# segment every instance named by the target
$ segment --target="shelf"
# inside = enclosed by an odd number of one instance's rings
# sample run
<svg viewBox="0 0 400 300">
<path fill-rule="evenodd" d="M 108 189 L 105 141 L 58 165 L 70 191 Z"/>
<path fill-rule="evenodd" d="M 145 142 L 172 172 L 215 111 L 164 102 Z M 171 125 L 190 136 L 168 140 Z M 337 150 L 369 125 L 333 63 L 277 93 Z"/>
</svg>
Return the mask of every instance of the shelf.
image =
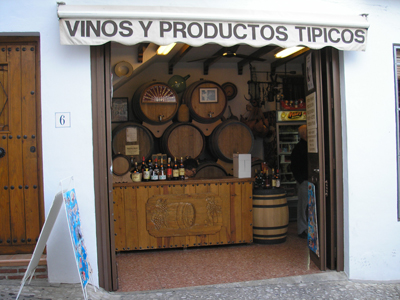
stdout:
<svg viewBox="0 0 400 300">
<path fill-rule="evenodd" d="M 299 142 L 279 142 L 279 144 L 296 144 Z"/>
<path fill-rule="evenodd" d="M 292 162 L 280 162 L 280 164 L 290 164 Z"/>
<path fill-rule="evenodd" d="M 281 181 L 281 185 L 286 184 L 293 185 L 291 184 L 296 184 L 296 182 L 294 181 L 289 181 L 291 182 L 287 181 L 289 182 L 283 181 Z"/>
<path fill-rule="evenodd" d="M 291 155 L 291 152 L 282 152 L 277 155 Z"/>
<path fill-rule="evenodd" d="M 296 131 L 292 132 L 279 132 L 279 134 L 286 135 L 294 134 L 298 135 L 298 132 L 294 132 Z"/>
</svg>

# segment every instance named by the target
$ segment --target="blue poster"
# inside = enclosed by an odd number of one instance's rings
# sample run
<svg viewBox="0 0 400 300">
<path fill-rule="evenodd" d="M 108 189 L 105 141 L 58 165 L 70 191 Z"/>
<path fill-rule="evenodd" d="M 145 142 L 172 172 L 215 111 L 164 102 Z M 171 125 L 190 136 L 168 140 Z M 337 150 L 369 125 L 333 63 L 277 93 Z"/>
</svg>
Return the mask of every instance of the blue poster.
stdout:
<svg viewBox="0 0 400 300">
<path fill-rule="evenodd" d="M 72 189 L 64 193 L 64 200 L 67 214 L 67 218 L 72 242 L 74 250 L 76 262 L 79 270 L 80 278 L 83 289 L 85 288 L 89 280 L 89 265 L 87 259 L 87 251 L 84 242 L 83 236 L 81 230 L 79 211 L 78 205 L 76 197 L 75 189 Z"/>
<path fill-rule="evenodd" d="M 308 185 L 308 239 L 307 237 L 308 242 L 308 246 L 319 258 L 319 245 L 318 234 L 317 213 L 316 204 L 315 185 L 309 182 Z"/>
</svg>

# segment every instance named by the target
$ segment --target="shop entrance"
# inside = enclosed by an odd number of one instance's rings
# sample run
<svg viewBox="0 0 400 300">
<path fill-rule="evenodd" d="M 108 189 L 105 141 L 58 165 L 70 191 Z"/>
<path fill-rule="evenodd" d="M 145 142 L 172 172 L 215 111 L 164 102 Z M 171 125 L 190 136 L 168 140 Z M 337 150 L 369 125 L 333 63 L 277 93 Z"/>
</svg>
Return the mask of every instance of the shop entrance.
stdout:
<svg viewBox="0 0 400 300">
<path fill-rule="evenodd" d="M 339 219 L 337 215 L 341 215 L 340 206 L 342 199 L 337 199 L 337 195 L 341 195 L 340 189 L 341 181 L 338 175 L 341 158 L 337 153 L 341 153 L 341 145 L 336 133 L 340 136 L 341 130 L 336 130 L 340 120 L 340 102 L 337 97 L 338 85 L 337 76 L 338 62 L 329 58 L 333 56 L 337 58 L 337 51 L 333 51 L 334 55 L 327 53 L 323 50 L 314 52 L 314 67 L 316 79 L 315 84 L 317 91 L 321 96 L 316 104 L 319 109 L 318 119 L 323 125 L 319 127 L 321 131 L 318 136 L 321 150 L 327 147 L 334 150 L 330 151 L 318 152 L 319 174 L 328 172 L 332 175 L 329 180 L 329 191 L 325 176 L 317 179 L 324 185 L 319 184 L 317 191 L 320 198 L 319 211 L 319 226 L 321 246 L 321 256 L 315 260 L 319 268 L 324 271 L 327 267 L 331 269 L 341 270 L 343 267 L 335 249 L 340 246 L 341 234 L 337 231 Z M 107 171 L 107 176 L 101 176 L 106 170 L 110 170 L 111 164 L 111 112 L 110 108 L 111 104 L 110 89 L 109 85 L 110 79 L 109 75 L 112 71 L 111 62 L 111 44 L 92 48 L 93 103 L 94 139 L 98 147 L 94 146 L 95 156 L 96 196 L 96 205 L 101 213 L 97 215 L 97 224 L 103 224 L 98 228 L 99 252 L 99 273 L 105 275 L 100 280 L 100 285 L 107 289 L 117 289 L 114 244 L 114 222 L 112 196 L 110 192 L 112 188 L 112 173 Z M 327 212 L 327 202 L 330 207 L 329 211 L 330 217 L 323 219 Z M 328 133 L 336 137 L 334 144 L 331 138 L 327 139 Z M 326 161 L 333 162 L 334 166 L 327 167 Z M 331 97 L 333 88 L 335 97 Z M 328 256 L 331 262 L 326 263 Z M 328 195 L 330 200 L 326 201 Z M 337 193 L 333 197 L 333 192 Z M 324 155 L 323 159 L 319 158 Z"/>
<path fill-rule="evenodd" d="M 2 191 L 0 195 L 0 210 L 2 214 L 0 221 L 0 254 L 28 254 L 32 253 L 36 244 L 44 218 L 42 179 L 40 109 L 40 104 L 39 40 L 34 38 L 11 38 L 1 37 L 0 42 L 0 162 L 1 167 L 0 174 L 0 185 Z"/>
</svg>

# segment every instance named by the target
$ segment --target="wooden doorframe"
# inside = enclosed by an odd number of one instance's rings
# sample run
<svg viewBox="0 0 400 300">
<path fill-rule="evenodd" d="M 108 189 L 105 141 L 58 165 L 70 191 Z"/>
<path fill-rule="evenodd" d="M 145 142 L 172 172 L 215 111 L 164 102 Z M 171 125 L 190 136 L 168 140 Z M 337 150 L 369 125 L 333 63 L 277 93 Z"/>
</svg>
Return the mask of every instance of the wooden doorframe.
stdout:
<svg viewBox="0 0 400 300">
<path fill-rule="evenodd" d="M 91 46 L 90 50 L 91 58 L 92 104 L 93 148 L 94 178 L 96 227 L 99 285 L 107 291 L 114 291 L 118 289 L 117 282 L 117 278 L 116 257 L 114 249 L 114 224 L 113 219 L 111 161 L 111 126 L 111 92 L 111 72 L 110 68 L 111 52 L 111 44 L 109 43 L 99 46 Z"/>
</svg>

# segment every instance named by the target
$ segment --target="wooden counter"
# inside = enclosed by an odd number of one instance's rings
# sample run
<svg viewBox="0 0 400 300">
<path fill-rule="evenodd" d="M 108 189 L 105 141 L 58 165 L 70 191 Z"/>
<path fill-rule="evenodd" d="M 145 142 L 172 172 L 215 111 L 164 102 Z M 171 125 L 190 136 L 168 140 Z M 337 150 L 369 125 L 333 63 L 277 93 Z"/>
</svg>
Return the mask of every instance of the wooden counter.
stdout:
<svg viewBox="0 0 400 300">
<path fill-rule="evenodd" d="M 252 200 L 253 178 L 243 179 L 228 177 L 219 179 L 193 179 L 182 181 L 164 181 L 133 183 L 113 183 L 115 251 L 121 251 L 204 246 L 243 243 L 253 243 L 253 223 Z"/>
</svg>

